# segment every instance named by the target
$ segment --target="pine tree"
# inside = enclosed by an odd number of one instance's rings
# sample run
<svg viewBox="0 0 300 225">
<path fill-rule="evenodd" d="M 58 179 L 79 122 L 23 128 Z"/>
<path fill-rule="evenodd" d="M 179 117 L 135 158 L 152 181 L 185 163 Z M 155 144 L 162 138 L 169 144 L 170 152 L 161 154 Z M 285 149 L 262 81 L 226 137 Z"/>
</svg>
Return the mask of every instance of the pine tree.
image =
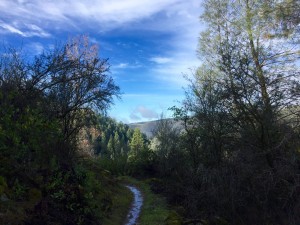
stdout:
<svg viewBox="0 0 300 225">
<path fill-rule="evenodd" d="M 130 141 L 129 145 L 130 147 L 129 157 L 131 158 L 135 158 L 139 156 L 137 155 L 145 149 L 145 145 L 143 137 L 141 132 L 137 127 L 134 131 L 132 138 Z"/>
<path fill-rule="evenodd" d="M 115 146 L 114 139 L 115 138 L 111 135 L 108 142 L 107 146 L 107 150 L 111 159 L 115 159 L 116 155 Z"/>
<path fill-rule="evenodd" d="M 115 157 L 118 157 L 121 153 L 121 144 L 119 135 L 117 131 L 115 131 L 114 134 L 114 143 L 115 155 L 116 153 Z"/>
</svg>

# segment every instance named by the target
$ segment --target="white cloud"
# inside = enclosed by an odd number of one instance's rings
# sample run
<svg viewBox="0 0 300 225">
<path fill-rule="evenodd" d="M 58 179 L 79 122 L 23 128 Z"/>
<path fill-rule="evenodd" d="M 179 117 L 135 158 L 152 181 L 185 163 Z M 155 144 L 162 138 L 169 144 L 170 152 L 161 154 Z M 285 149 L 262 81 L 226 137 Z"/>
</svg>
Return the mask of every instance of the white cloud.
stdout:
<svg viewBox="0 0 300 225">
<path fill-rule="evenodd" d="M 36 25 L 32 24 L 28 24 L 21 26 L 16 26 L 19 24 L 15 22 L 15 24 L 13 25 L 4 22 L 0 20 L 0 27 L 2 27 L 3 31 L 9 32 L 21 35 L 23 37 L 29 37 L 36 36 L 43 37 L 47 37 L 52 36 L 47 32 L 45 31 L 41 28 Z"/>
<path fill-rule="evenodd" d="M 119 64 L 114 66 L 115 69 L 121 69 L 126 68 L 130 65 L 127 63 L 119 63 Z"/>
<path fill-rule="evenodd" d="M 93 26 L 97 24 L 98 28 L 107 29 L 112 29 L 114 28 L 130 22 L 147 18 L 183 0 L 113 0 L 87 0 L 83 1 L 67 0 L 54 0 L 50 1 L 42 0 L 15 1 L 9 0 L 0 0 L 0 12 L 3 18 L 13 18 L 9 20 L 12 21 L 23 22 L 27 24 L 34 24 L 37 26 L 46 26 L 51 29 L 54 28 L 60 29 L 62 28 L 67 29 L 71 26 L 73 28 L 75 27 L 80 30 L 80 26 L 83 22 L 87 25 Z M 15 30 L 15 33 L 20 33 Z"/>
<path fill-rule="evenodd" d="M 111 70 L 114 74 L 118 74 L 120 71 L 128 69 L 137 69 L 142 67 L 144 66 L 137 61 L 134 61 L 136 62 L 128 63 L 122 62 L 112 66 L 111 69 Z"/>
<path fill-rule="evenodd" d="M 164 57 L 153 57 L 149 59 L 149 60 L 158 64 L 164 64 L 172 61 L 172 58 Z"/>
<path fill-rule="evenodd" d="M 28 24 L 26 25 L 28 29 L 29 30 L 25 33 L 29 36 L 33 36 L 46 37 L 52 36 L 47 32 L 45 31 L 41 28 L 36 25 L 32 24 Z"/>
<path fill-rule="evenodd" d="M 10 18 L 9 21 L 18 22 L 22 22 L 28 24 L 34 24 L 40 27 L 42 26 L 51 29 L 75 29 L 82 30 L 82 23 L 85 26 L 96 27 L 100 31 L 116 28 L 134 22 L 135 26 L 129 26 L 132 28 L 139 28 L 159 30 L 173 30 L 175 31 L 183 25 L 187 25 L 195 15 L 199 16 L 199 5 L 201 1 L 197 0 L 135 0 L 87 0 L 83 1 L 77 0 L 54 0 L 50 1 L 44 0 L 24 0 L 20 1 L 4 0 L 0 0 L 0 18 Z M 153 23 L 150 21 L 145 27 L 144 24 L 138 24 L 139 21 L 151 18 L 153 15 L 163 12 L 166 18 L 158 23 Z"/>
<path fill-rule="evenodd" d="M 18 34 L 25 37 L 26 36 L 23 32 L 16 28 L 8 24 L 2 23 L 1 21 L 0 26 L 1 27 L 5 30 L 9 31 L 9 32 Z"/>
<path fill-rule="evenodd" d="M 140 121 L 141 119 L 142 118 L 133 113 L 131 113 L 129 117 L 131 120 L 136 121 Z"/>
<path fill-rule="evenodd" d="M 148 108 L 144 106 L 138 106 L 132 111 L 130 115 L 130 119 L 135 120 L 145 120 L 157 119 L 159 117 L 158 113 L 153 110 Z"/>
<path fill-rule="evenodd" d="M 147 25 L 143 24 L 140 25 L 139 29 L 148 29 L 161 31 L 163 32 L 167 30 L 173 34 L 164 45 L 168 45 L 165 52 L 162 52 L 163 56 L 152 57 L 150 61 L 157 63 L 151 68 L 151 72 L 155 78 L 168 85 L 165 86 L 176 89 L 180 89 L 188 84 L 183 75 L 190 75 L 192 70 L 198 67 L 201 63 L 197 56 L 198 40 L 201 32 L 204 28 L 204 25 L 200 23 L 199 18 L 202 10 L 201 5 L 201 0 L 190 0 L 188 1 L 180 1 L 168 8 L 164 9 L 165 17 L 160 18 L 159 22 L 153 23 L 149 22 Z M 156 43 L 159 45 L 163 43 Z"/>
</svg>

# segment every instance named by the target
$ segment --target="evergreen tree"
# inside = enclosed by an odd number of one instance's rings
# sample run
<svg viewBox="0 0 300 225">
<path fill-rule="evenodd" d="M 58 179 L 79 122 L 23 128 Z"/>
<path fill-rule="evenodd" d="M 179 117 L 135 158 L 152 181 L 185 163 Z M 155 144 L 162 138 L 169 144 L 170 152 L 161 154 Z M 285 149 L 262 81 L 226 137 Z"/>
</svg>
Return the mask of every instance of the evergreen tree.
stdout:
<svg viewBox="0 0 300 225">
<path fill-rule="evenodd" d="M 120 137 L 117 130 L 116 132 L 115 130 L 114 135 L 114 145 L 116 156 L 116 157 L 120 156 L 121 152 L 121 147 L 122 149 Z"/>
<path fill-rule="evenodd" d="M 109 156 L 111 159 L 115 159 L 116 156 L 115 145 L 113 136 L 111 135 L 108 142 L 107 146 L 107 150 L 109 154 Z"/>
<path fill-rule="evenodd" d="M 133 159 L 134 158 L 138 157 L 139 153 L 143 151 L 145 148 L 145 143 L 141 132 L 137 127 L 134 131 L 134 132 L 129 144 L 130 147 L 129 158 Z"/>
</svg>

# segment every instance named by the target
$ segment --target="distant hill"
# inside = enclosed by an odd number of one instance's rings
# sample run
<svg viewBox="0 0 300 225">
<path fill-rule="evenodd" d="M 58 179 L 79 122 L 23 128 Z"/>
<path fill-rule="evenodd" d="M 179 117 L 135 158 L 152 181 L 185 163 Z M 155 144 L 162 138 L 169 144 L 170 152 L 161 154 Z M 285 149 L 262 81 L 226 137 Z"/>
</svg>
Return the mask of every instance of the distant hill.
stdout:
<svg viewBox="0 0 300 225">
<path fill-rule="evenodd" d="M 127 125 L 132 129 L 139 128 L 143 134 L 144 133 L 148 138 L 152 138 L 153 134 L 153 130 L 154 130 L 158 122 L 158 120 L 154 120 L 156 121 L 141 122 L 135 123 L 131 123 Z"/>
<path fill-rule="evenodd" d="M 139 128 L 143 134 L 144 133 L 148 138 L 152 138 L 153 136 L 153 132 L 157 125 L 159 121 L 160 120 L 153 120 L 155 121 L 141 122 L 126 124 L 132 129 Z M 171 120 L 173 122 L 176 127 L 183 127 L 181 126 L 179 121 L 175 121 L 174 119 L 170 118 L 165 120 Z"/>
</svg>

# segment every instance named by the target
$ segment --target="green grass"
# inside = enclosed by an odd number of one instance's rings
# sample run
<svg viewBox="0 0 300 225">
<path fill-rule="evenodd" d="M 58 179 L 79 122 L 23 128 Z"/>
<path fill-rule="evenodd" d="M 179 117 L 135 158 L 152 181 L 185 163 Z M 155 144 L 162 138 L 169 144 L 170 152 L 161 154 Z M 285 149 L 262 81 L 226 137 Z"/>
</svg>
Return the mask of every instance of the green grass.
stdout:
<svg viewBox="0 0 300 225">
<path fill-rule="evenodd" d="M 106 196 L 109 200 L 108 206 L 109 208 L 102 217 L 101 224 L 104 225 L 122 225 L 125 221 L 133 200 L 133 195 L 128 188 L 127 188 L 121 183 L 112 176 L 110 172 L 101 168 L 97 162 L 89 161 L 84 161 L 85 167 L 97 175 L 93 178 L 98 180 L 101 184 L 101 188 L 104 188 L 104 191 L 98 193 L 99 196 L 96 195 L 95 198 L 99 198 L 100 201 Z"/>
<path fill-rule="evenodd" d="M 102 222 L 103 225 L 121 225 L 123 224 L 125 220 L 130 207 L 133 199 L 133 196 L 129 189 L 121 185 L 114 187 L 114 192 L 112 208 L 109 217 L 105 218 Z"/>
<path fill-rule="evenodd" d="M 174 210 L 169 209 L 164 198 L 161 196 L 152 192 L 147 181 L 139 181 L 130 177 L 120 177 L 120 181 L 127 184 L 131 184 L 139 188 L 142 193 L 143 197 L 143 204 L 141 214 L 139 220 L 139 225 L 180 225 L 181 223 L 179 216 L 175 212 Z"/>
</svg>

